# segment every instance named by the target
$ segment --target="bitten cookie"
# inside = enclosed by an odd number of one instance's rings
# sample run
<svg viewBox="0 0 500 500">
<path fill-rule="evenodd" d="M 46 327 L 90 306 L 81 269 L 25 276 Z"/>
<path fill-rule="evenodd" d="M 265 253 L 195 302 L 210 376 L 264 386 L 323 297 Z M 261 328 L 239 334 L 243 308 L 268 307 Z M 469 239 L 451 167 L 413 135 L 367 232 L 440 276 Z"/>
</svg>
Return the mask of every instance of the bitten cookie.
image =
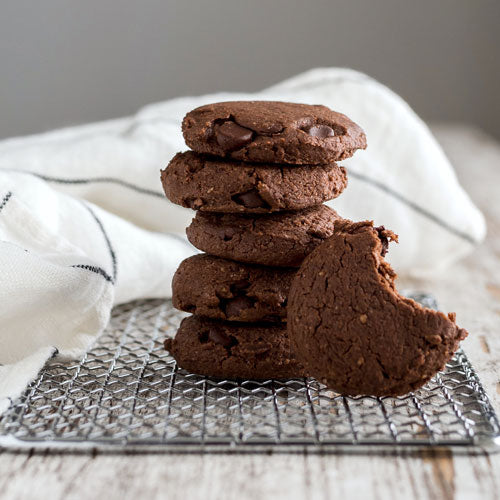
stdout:
<svg viewBox="0 0 500 500">
<path fill-rule="evenodd" d="M 213 255 L 241 262 L 280 267 L 298 267 L 305 257 L 324 240 L 333 234 L 334 224 L 340 219 L 335 210 L 323 205 L 296 212 L 281 212 L 267 215 L 251 216 L 228 214 L 217 214 L 198 211 L 186 231 L 190 242 L 199 249 Z"/>
<path fill-rule="evenodd" d="M 226 161 L 188 151 L 176 155 L 161 175 L 164 191 L 170 201 L 179 205 L 196 210 L 229 213 L 263 213 L 284 210 L 296 210 L 318 205 L 339 195 L 347 185 L 347 177 L 345 169 L 333 163 L 327 165 L 305 166 L 268 165 Z"/>
<path fill-rule="evenodd" d="M 446 315 L 440 312 L 424 308 L 414 301 L 398 295 L 394 283 L 396 275 L 384 258 L 390 239 L 396 239 L 396 235 L 382 227 L 374 228 L 371 222 L 354 223 L 344 220 L 337 222 L 333 236 L 323 243 L 305 259 L 292 284 L 289 296 L 288 315 L 288 327 L 292 347 L 308 373 L 340 393 L 354 395 L 393 396 L 405 394 L 420 387 L 445 366 L 468 332 L 456 326 L 454 313 Z"/>
<path fill-rule="evenodd" d="M 302 164 L 325 164 L 351 157 L 357 149 L 366 149 L 366 137 L 362 129 L 343 114 L 335 112 L 324 106 L 270 101 L 237 101 L 210 104 L 197 108 L 186 115 L 183 121 L 182 128 L 185 140 L 188 146 L 195 151 L 250 162 Z"/>
<path fill-rule="evenodd" d="M 280 325 L 272 326 L 268 325 L 227 323 L 191 316 L 183 320 L 174 339 L 166 339 L 165 347 L 175 359 L 180 367 L 193 373 L 223 379 L 251 379 L 258 380 L 273 378 L 278 379 L 303 377 L 305 372 L 291 351 L 286 328 Z"/>
<path fill-rule="evenodd" d="M 172 280 L 173 305 L 178 309 L 209 318 L 242 322 L 279 322 L 286 321 L 286 305 L 289 288 L 297 269 L 275 268 L 245 264 L 204 254 L 199 254 L 186 259 L 181 263 Z"/>
</svg>

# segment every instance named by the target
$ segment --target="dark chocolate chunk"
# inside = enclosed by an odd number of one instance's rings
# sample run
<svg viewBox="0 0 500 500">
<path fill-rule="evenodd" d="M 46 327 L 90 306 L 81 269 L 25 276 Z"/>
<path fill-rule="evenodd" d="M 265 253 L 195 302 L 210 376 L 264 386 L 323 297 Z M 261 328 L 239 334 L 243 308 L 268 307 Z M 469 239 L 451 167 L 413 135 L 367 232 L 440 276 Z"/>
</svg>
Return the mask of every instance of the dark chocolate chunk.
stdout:
<svg viewBox="0 0 500 500">
<path fill-rule="evenodd" d="M 230 288 L 232 293 L 236 293 L 238 291 L 244 290 L 250 286 L 250 282 L 246 279 L 241 279 L 235 282 L 233 282 L 230 286 Z M 212 257 L 213 259 L 217 259 L 216 257 Z"/>
<path fill-rule="evenodd" d="M 220 238 L 224 241 L 230 241 L 233 237 L 236 232 L 233 228 L 225 227 L 226 228 L 221 228 L 218 232 Z"/>
<path fill-rule="evenodd" d="M 208 339 L 216 344 L 222 345 L 223 347 L 228 348 L 236 344 L 236 340 L 232 337 L 228 335 L 221 329 L 214 328 L 210 328 L 208 334 Z"/>
<path fill-rule="evenodd" d="M 264 208 L 267 204 L 260 196 L 257 190 L 253 189 L 245 193 L 238 194 L 233 196 L 232 199 L 237 203 L 241 204 L 247 208 Z"/>
<path fill-rule="evenodd" d="M 382 245 L 381 252 L 383 258 L 387 253 L 389 245 L 389 241 L 395 240 L 397 243 L 397 236 L 389 230 L 386 230 L 384 226 L 373 227 L 377 233 Z"/>
<path fill-rule="evenodd" d="M 227 121 L 214 127 L 215 134 L 217 142 L 225 151 L 233 151 L 239 149 L 249 142 L 251 142 L 253 133 L 252 131 L 231 121 Z"/>
<path fill-rule="evenodd" d="M 315 137 L 322 139 L 335 136 L 335 133 L 333 128 L 326 125 L 314 125 L 307 130 L 307 132 L 310 136 Z"/>
<path fill-rule="evenodd" d="M 247 309 L 253 308 L 255 301 L 250 298 L 246 296 L 239 296 L 225 301 L 225 308 L 224 306 L 225 313 L 228 319 L 236 318 L 241 316 L 243 311 Z"/>
</svg>

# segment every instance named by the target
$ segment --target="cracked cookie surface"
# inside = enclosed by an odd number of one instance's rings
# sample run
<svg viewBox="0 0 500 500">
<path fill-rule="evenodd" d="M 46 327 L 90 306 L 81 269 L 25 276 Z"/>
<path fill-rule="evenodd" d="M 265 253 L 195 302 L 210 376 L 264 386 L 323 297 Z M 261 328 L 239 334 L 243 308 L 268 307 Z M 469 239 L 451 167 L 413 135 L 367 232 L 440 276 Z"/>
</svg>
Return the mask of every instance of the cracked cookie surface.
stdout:
<svg viewBox="0 0 500 500">
<path fill-rule="evenodd" d="M 187 145 L 195 151 L 248 162 L 303 164 L 325 164 L 351 157 L 357 149 L 366 149 L 366 136 L 362 129 L 345 115 L 335 112 L 324 106 L 272 101 L 235 101 L 209 104 L 197 108 L 186 115 L 182 124 L 183 134 Z"/>
<path fill-rule="evenodd" d="M 286 322 L 286 303 L 291 282 L 296 272 L 296 268 L 274 268 L 241 263 L 204 254 L 200 254 L 185 259 L 180 265 L 172 280 L 172 301 L 175 308 L 201 316 L 215 319 L 242 322 Z"/>
<path fill-rule="evenodd" d="M 333 234 L 334 224 L 340 219 L 335 211 L 323 204 L 297 212 L 279 212 L 271 214 L 250 216 L 231 214 L 217 214 L 198 211 L 186 231 L 189 241 L 197 248 L 212 255 L 242 262 L 268 266 L 289 267 L 298 267 L 306 256 L 327 238 Z"/>
<path fill-rule="evenodd" d="M 174 339 L 167 339 L 164 344 L 166 349 L 175 359 L 180 367 L 193 373 L 223 379 L 250 379 L 259 380 L 273 378 L 277 379 L 304 377 L 304 370 L 291 350 L 286 327 L 281 325 L 270 325 L 227 323 L 194 316 L 183 319 Z"/>
<path fill-rule="evenodd" d="M 408 393 L 420 387 L 446 365 L 468 332 L 456 326 L 454 313 L 447 314 L 425 308 L 414 301 L 398 294 L 394 284 L 396 275 L 384 258 L 389 240 L 398 238 L 384 227 L 374 228 L 371 222 L 353 222 L 342 220 L 337 223 L 332 237 L 323 243 L 305 259 L 291 285 L 288 307 L 288 327 L 292 347 L 310 375 L 315 377 L 337 392 L 350 395 L 394 396 Z"/>
<path fill-rule="evenodd" d="M 267 165 L 228 161 L 189 151 L 175 155 L 166 169 L 162 171 L 161 177 L 165 194 L 173 203 L 196 210 L 229 213 L 265 213 L 283 210 L 296 210 L 315 206 L 337 197 L 347 187 L 347 177 L 345 169 L 333 163 L 327 165 L 307 166 Z"/>
</svg>

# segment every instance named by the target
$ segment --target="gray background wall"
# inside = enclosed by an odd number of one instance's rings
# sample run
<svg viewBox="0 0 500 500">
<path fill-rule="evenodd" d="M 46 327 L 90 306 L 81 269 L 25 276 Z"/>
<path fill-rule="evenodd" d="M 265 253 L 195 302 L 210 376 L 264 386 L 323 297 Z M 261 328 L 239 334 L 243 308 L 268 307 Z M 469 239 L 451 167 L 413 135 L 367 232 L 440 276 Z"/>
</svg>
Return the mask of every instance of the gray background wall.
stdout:
<svg viewBox="0 0 500 500">
<path fill-rule="evenodd" d="M 354 0 L 347 1 L 307 0 L 211 0 L 203 1 L 173 0 L 0 0 L 0 137 L 36 132 L 63 125 L 110 118 L 131 113 L 144 104 L 176 96 L 220 90 L 256 90 L 314 66 L 349 66 L 372 75 L 396 90 L 427 120 L 471 121 L 500 138 L 500 107 L 498 93 L 500 86 L 500 2 L 496 0 Z"/>
</svg>

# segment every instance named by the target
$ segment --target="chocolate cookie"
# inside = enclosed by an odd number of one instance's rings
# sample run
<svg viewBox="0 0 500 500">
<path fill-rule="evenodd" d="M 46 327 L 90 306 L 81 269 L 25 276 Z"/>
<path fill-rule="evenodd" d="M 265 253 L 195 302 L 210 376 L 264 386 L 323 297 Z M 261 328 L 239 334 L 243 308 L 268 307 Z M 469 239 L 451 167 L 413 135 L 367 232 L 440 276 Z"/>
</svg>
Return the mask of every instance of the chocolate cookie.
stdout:
<svg viewBox="0 0 500 500">
<path fill-rule="evenodd" d="M 292 284 L 289 296 L 288 315 L 288 328 L 292 346 L 308 373 L 342 394 L 357 395 L 390 396 L 402 395 L 420 387 L 445 366 L 468 332 L 455 325 L 455 316 L 452 312 L 447 316 L 440 312 L 424 308 L 414 301 L 398 295 L 394 283 L 396 275 L 384 258 L 390 240 L 397 236 L 381 227 L 375 229 L 370 221 L 355 223 L 343 220 L 336 223 L 334 235 L 322 244 L 305 259 Z"/>
<path fill-rule="evenodd" d="M 185 140 L 188 146 L 195 151 L 250 162 L 301 164 L 325 164 L 351 157 L 357 149 L 366 149 L 366 137 L 362 129 L 343 114 L 335 112 L 324 106 L 268 101 L 238 101 L 209 104 L 198 108 L 188 113 L 183 120 L 182 128 Z"/>
<path fill-rule="evenodd" d="M 200 254 L 187 258 L 182 262 L 174 275 L 172 285 L 173 295 L 172 300 L 175 308 L 209 318 L 242 322 L 256 322 L 260 321 L 279 322 L 286 321 L 286 305 L 289 288 L 297 269 L 289 268 L 274 268 L 240 263 L 204 254 Z"/>
<path fill-rule="evenodd" d="M 176 155 L 161 175 L 164 190 L 170 201 L 185 207 L 204 211 L 230 213 L 263 213 L 281 210 L 297 210 L 317 205 L 336 197 L 344 190 L 347 184 L 346 170 L 334 163 L 317 166 L 300 166 L 268 165 L 226 161 L 189 151 Z"/>
<path fill-rule="evenodd" d="M 222 322 L 191 316 L 183 320 L 174 339 L 166 339 L 165 347 L 175 359 L 180 367 L 191 372 L 212 377 L 226 379 L 276 379 L 304 377 L 304 370 L 291 351 L 286 327 L 279 325 L 239 324 Z"/>
<path fill-rule="evenodd" d="M 335 210 L 323 205 L 296 212 L 282 212 L 266 215 L 253 215 L 217 214 L 198 211 L 186 231 L 189 240 L 193 245 L 201 250 L 213 255 L 242 262 L 281 267 L 298 267 L 304 258 L 323 241 L 333 234 L 334 224 L 340 219 Z"/>
</svg>

